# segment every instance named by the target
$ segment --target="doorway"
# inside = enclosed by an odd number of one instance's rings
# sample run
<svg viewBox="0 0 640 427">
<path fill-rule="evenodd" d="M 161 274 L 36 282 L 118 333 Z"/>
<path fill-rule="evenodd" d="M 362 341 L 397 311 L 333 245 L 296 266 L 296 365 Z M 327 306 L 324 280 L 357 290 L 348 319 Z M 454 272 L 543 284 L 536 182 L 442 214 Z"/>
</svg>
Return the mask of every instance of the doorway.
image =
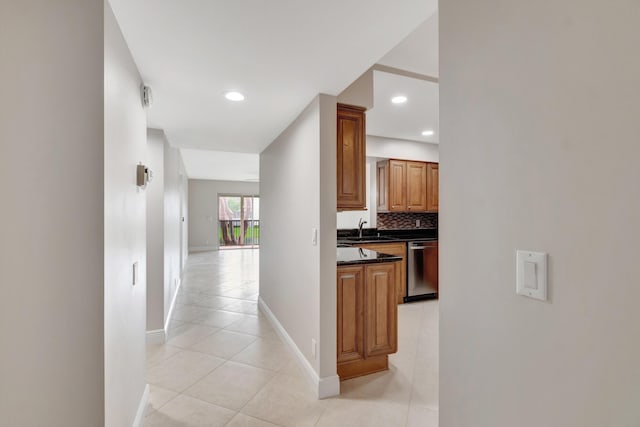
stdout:
<svg viewBox="0 0 640 427">
<path fill-rule="evenodd" d="M 260 229 L 259 212 L 260 205 L 259 200 L 259 196 L 251 195 L 218 195 L 218 227 L 219 245 L 220 249 L 245 248 L 259 248 Z"/>
</svg>

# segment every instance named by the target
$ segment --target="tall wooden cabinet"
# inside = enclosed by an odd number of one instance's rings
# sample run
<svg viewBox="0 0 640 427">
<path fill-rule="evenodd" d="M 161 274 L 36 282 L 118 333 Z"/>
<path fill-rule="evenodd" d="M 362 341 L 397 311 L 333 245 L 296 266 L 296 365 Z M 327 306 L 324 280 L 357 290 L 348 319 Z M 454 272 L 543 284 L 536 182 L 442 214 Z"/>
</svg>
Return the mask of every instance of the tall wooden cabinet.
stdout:
<svg viewBox="0 0 640 427">
<path fill-rule="evenodd" d="M 337 370 L 341 380 L 347 379 L 388 369 L 388 354 L 397 352 L 397 311 L 395 281 L 395 273 L 396 263 L 386 263 L 346 266 L 338 266 L 337 274 Z"/>
<path fill-rule="evenodd" d="M 337 210 L 366 210 L 366 171 L 365 146 L 366 142 L 365 133 L 365 108 L 338 104 L 337 109 Z"/>
<path fill-rule="evenodd" d="M 433 163 L 389 159 L 377 162 L 377 212 L 438 212 L 438 163 Z"/>
</svg>

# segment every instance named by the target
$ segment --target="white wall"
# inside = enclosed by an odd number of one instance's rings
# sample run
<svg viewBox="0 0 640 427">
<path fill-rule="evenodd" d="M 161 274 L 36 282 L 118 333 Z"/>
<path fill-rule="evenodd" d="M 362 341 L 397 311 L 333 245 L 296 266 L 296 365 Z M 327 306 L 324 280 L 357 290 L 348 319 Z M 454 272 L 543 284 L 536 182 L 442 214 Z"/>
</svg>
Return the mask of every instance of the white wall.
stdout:
<svg viewBox="0 0 640 427">
<path fill-rule="evenodd" d="M 190 229 L 189 220 L 189 181 L 184 162 L 181 162 L 181 171 L 179 178 L 181 188 L 180 195 L 180 204 L 181 208 L 180 212 L 181 226 L 180 232 L 181 246 L 181 255 L 180 259 L 181 263 L 181 271 L 184 271 L 188 255 L 189 227 Z"/>
<path fill-rule="evenodd" d="M 320 380 L 327 379 L 336 381 L 336 357 L 335 234 L 336 184 L 335 172 L 336 132 L 336 98 L 320 94 L 277 139 L 262 152 L 260 158 L 261 206 L 260 289 L 260 299 L 268 306 Z M 311 339 L 317 340 L 319 347 L 319 359 L 312 355 Z M 311 238 L 313 228 L 318 230 L 319 244 L 314 247 Z"/>
<path fill-rule="evenodd" d="M 105 169 L 104 206 L 105 210 L 104 239 L 105 252 L 104 285 L 105 404 L 105 426 L 132 426 L 145 388 L 146 265 L 146 192 L 136 186 L 136 167 L 139 162 L 145 163 L 147 159 L 146 114 L 141 104 L 140 93 L 141 78 L 110 8 L 105 1 L 104 52 L 104 161 Z M 139 284 L 132 286 L 132 266 L 136 261 L 139 265 Z M 76 299 L 77 305 L 85 302 L 80 299 Z"/>
<path fill-rule="evenodd" d="M 321 398 L 339 394 L 340 387 L 339 378 L 337 374 L 337 298 L 336 273 L 336 242 L 337 180 L 337 117 L 336 98 L 331 96 L 319 95 L 320 117 L 320 144 L 319 151 L 320 167 L 319 188 L 320 200 L 318 241 L 320 248 L 319 274 L 320 282 L 320 337 L 318 354 L 320 359 L 319 370 L 320 382 L 318 393 Z"/>
<path fill-rule="evenodd" d="M 405 160 L 410 160 L 430 162 L 439 162 L 439 144 L 412 141 L 396 139 L 367 135 L 366 157 L 391 158 Z"/>
<path fill-rule="evenodd" d="M 0 224 L 0 261 L 2 297 L 0 303 L 0 426 L 101 426 L 104 420 L 103 309 L 104 303 L 103 282 L 104 260 L 103 237 L 104 206 L 103 83 L 103 1 L 54 2 L 25 0 L 18 2 L 0 2 L 0 153 L 0 191 L 3 205 Z"/>
<path fill-rule="evenodd" d="M 181 279 L 183 265 L 181 264 L 183 247 L 182 234 L 182 229 L 185 225 L 182 221 L 184 208 L 183 203 L 187 198 L 188 188 L 184 186 L 187 181 L 184 166 L 179 149 L 171 146 L 165 137 L 164 144 L 164 173 L 165 177 L 164 184 L 164 312 L 163 312 L 165 328 L 168 328 L 169 312 L 177 291 L 178 283 Z"/>
<path fill-rule="evenodd" d="M 186 196 L 183 180 L 185 173 L 180 151 L 170 145 L 163 131 L 158 129 L 148 129 L 147 135 L 148 155 L 148 164 L 153 172 L 153 180 L 147 185 L 147 279 L 147 331 L 164 333 L 168 323 L 170 309 L 174 300 L 182 274 L 181 254 L 182 244 L 182 201 Z M 155 343 L 155 338 L 150 337 L 151 341 Z"/>
<path fill-rule="evenodd" d="M 373 69 L 369 69 L 339 94 L 337 98 L 339 103 L 358 106 L 370 109 L 374 107 L 374 73 Z"/>
<path fill-rule="evenodd" d="M 638 426 L 640 421 L 640 309 L 638 246 L 640 239 L 640 210 L 639 125 L 640 109 L 639 2 L 625 0 L 532 2 L 523 0 L 474 2 L 451 0 L 440 3 L 441 52 L 441 77 L 440 256 L 441 363 L 440 426 L 514 427 L 555 426 L 569 427 Z M 529 249 L 549 252 L 550 301 L 542 302 L 515 295 L 515 249 Z"/>
<path fill-rule="evenodd" d="M 189 248 L 194 251 L 203 250 L 219 250 L 218 222 L 218 195 L 226 195 L 230 194 L 245 195 L 259 195 L 260 185 L 256 182 L 225 181 L 207 180 L 189 180 Z"/>
<path fill-rule="evenodd" d="M 164 189 L 165 185 L 164 172 L 164 146 L 166 138 L 163 131 L 156 129 L 147 129 L 147 164 L 153 172 L 153 179 L 146 187 L 146 223 L 147 290 L 146 331 L 160 330 L 164 328 L 164 271 L 165 267 L 164 258 Z"/>
</svg>

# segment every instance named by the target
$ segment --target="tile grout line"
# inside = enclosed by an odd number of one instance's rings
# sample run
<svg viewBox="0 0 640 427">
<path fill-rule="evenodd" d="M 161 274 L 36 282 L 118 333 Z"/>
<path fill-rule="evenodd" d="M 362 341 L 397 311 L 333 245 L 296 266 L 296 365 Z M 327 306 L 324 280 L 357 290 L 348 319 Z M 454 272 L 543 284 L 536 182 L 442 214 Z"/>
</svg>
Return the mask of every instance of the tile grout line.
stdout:
<svg viewBox="0 0 640 427">
<path fill-rule="evenodd" d="M 215 297 L 227 298 L 236 300 L 218 308 L 214 308 L 196 303 L 180 304 L 184 306 L 201 308 L 209 313 L 214 312 L 233 313 L 244 316 L 223 326 L 216 326 L 202 322 L 205 315 L 187 321 L 174 319 L 184 325 L 196 325 L 214 328 L 218 330 L 200 337 L 192 344 L 187 347 L 172 346 L 179 350 L 176 353 L 157 363 L 162 363 L 186 351 L 224 359 L 222 363 L 203 375 L 179 392 L 159 386 L 157 386 L 177 394 L 155 410 L 157 411 L 180 396 L 191 398 L 207 404 L 230 410 L 235 413 L 225 425 L 229 424 L 239 413 L 256 419 L 276 425 L 271 421 L 252 415 L 242 413 L 248 404 L 266 387 L 278 378 L 279 374 L 288 375 L 284 370 L 287 365 L 282 366 L 279 370 L 274 370 L 261 366 L 256 366 L 250 363 L 246 363 L 232 360 L 258 340 L 283 342 L 277 337 L 268 337 L 242 331 L 236 331 L 228 329 L 248 319 L 260 319 L 259 312 L 248 313 L 241 311 L 234 311 L 224 308 L 234 305 L 242 305 L 244 301 L 250 305 L 256 304 L 255 300 L 224 295 L 224 291 L 214 295 L 196 290 L 192 290 L 186 286 L 181 289 L 181 295 L 190 294 L 197 294 L 203 299 Z M 227 365 L 229 362 L 270 372 L 271 377 L 266 383 L 250 396 L 241 408 L 237 410 L 203 400 L 199 398 L 185 394 L 186 391 L 223 366 Z M 197 350 L 193 348 L 223 330 L 235 334 L 251 337 L 255 338 L 229 357 L 223 357 Z M 198 265 L 210 265 L 204 262 Z M 324 410 L 318 419 L 324 414 Z M 165 345 L 172 345 L 167 343 Z"/>
<path fill-rule="evenodd" d="M 238 413 L 242 413 L 242 410 L 268 385 L 276 378 L 279 372 L 275 371 L 273 377 L 269 379 L 266 383 L 251 396 L 247 401 L 238 411 Z M 246 414 L 242 414 L 245 415 L 258 419 L 262 421 L 272 423 L 270 424 L 279 425 L 270 421 L 253 415 Z"/>
</svg>

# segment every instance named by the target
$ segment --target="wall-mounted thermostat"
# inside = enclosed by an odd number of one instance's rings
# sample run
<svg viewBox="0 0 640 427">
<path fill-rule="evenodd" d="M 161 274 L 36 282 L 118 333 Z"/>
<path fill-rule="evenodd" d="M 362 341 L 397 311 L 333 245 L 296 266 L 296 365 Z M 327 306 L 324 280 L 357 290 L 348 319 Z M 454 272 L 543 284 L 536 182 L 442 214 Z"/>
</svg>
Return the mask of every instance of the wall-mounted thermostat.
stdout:
<svg viewBox="0 0 640 427">
<path fill-rule="evenodd" d="M 152 91 L 150 87 L 142 84 L 141 89 L 141 94 L 142 102 L 143 106 L 148 108 L 149 107 L 153 104 L 153 95 Z"/>
<path fill-rule="evenodd" d="M 136 179 L 136 183 L 138 187 L 145 188 L 147 183 L 151 181 L 153 177 L 152 171 L 146 166 L 142 164 L 137 165 Z"/>
</svg>

